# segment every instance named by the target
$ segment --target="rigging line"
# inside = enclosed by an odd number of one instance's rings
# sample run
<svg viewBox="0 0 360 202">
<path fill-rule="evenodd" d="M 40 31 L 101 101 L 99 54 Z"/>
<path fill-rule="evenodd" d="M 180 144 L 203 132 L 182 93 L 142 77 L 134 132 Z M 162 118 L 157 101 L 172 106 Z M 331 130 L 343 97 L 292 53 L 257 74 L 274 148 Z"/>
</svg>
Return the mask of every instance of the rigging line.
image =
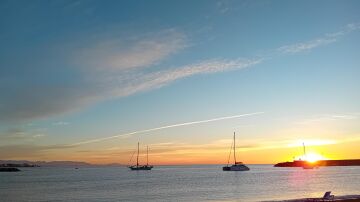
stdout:
<svg viewBox="0 0 360 202">
<path fill-rule="evenodd" d="M 130 165 L 131 162 L 134 155 L 136 151 L 135 150 L 132 154 L 132 155 L 128 163 Z"/>
<path fill-rule="evenodd" d="M 230 158 L 233 146 L 233 142 L 232 142 L 229 154 L 227 164 L 228 167 L 230 160 Z"/>
</svg>

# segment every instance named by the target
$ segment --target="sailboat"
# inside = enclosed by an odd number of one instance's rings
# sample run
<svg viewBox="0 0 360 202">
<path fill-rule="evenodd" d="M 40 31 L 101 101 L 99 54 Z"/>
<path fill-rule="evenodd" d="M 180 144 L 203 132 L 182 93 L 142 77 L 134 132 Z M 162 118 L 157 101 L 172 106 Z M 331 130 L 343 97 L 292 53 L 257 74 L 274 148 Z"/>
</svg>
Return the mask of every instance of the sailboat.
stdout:
<svg viewBox="0 0 360 202">
<path fill-rule="evenodd" d="M 223 167 L 223 171 L 246 171 L 251 170 L 248 167 L 241 162 L 237 162 L 236 159 L 236 152 L 235 135 L 235 131 L 234 133 L 232 149 L 231 147 L 230 150 L 227 166 L 225 166 Z M 234 164 L 230 166 L 229 165 L 230 158 L 231 152 L 231 151 L 233 148 L 234 158 Z"/>
<path fill-rule="evenodd" d="M 304 169 L 310 169 L 319 168 L 315 165 L 311 164 L 311 162 L 305 161 L 305 164 L 301 167 Z M 305 143 L 303 143 L 303 148 L 304 154 L 305 160 L 307 156 L 306 153 Z"/>
<path fill-rule="evenodd" d="M 139 143 L 138 141 L 137 156 L 137 161 L 136 165 L 130 166 L 128 167 L 132 170 L 150 170 L 154 167 L 153 166 L 148 164 L 148 146 L 147 149 L 147 161 L 146 165 L 139 165 Z"/>
</svg>

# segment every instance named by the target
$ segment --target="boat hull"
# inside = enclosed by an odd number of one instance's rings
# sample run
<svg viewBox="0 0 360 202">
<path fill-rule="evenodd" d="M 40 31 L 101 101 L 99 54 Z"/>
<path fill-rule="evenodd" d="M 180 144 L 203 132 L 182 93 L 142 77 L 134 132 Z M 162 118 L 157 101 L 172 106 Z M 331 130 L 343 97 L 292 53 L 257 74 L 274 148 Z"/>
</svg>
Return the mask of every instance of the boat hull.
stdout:
<svg viewBox="0 0 360 202">
<path fill-rule="evenodd" d="M 130 166 L 129 168 L 132 170 L 137 170 L 135 171 L 142 170 L 150 170 L 154 167 L 152 166 Z"/>
<path fill-rule="evenodd" d="M 17 168 L 13 167 L 0 167 L 0 172 L 16 172 L 21 171 Z"/>
<path fill-rule="evenodd" d="M 250 169 L 245 165 L 233 165 L 231 166 L 225 166 L 223 167 L 223 171 L 249 171 Z"/>
</svg>

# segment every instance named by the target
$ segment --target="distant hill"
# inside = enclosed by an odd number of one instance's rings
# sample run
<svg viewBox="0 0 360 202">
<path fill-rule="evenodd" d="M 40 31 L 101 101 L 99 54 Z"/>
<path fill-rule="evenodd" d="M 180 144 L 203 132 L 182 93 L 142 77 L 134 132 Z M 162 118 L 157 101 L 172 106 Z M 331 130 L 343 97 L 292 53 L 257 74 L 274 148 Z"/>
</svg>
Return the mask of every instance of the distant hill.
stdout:
<svg viewBox="0 0 360 202">
<path fill-rule="evenodd" d="M 63 166 L 80 167 L 88 166 L 92 166 L 94 165 L 85 162 L 69 161 L 52 161 L 48 162 L 44 161 L 37 161 L 33 163 L 42 167 L 49 166 Z"/>
<path fill-rule="evenodd" d="M 38 161 L 18 160 L 0 160 L 0 165 L 5 164 L 17 164 L 19 165 L 23 164 L 34 165 L 44 167 L 81 167 L 100 166 L 112 166 L 116 167 L 119 166 L 123 166 L 123 165 L 115 163 L 109 164 L 92 164 L 84 162 L 72 161 Z"/>
</svg>

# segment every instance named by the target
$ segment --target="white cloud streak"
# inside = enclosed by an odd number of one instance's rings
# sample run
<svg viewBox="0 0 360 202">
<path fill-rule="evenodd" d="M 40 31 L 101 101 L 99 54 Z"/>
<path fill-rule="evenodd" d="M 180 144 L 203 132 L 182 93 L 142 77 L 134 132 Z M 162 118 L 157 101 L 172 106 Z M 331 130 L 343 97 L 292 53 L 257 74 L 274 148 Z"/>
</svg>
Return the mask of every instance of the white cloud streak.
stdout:
<svg viewBox="0 0 360 202">
<path fill-rule="evenodd" d="M 360 24 L 353 23 L 345 26 L 345 28 L 340 31 L 328 34 L 321 38 L 317 39 L 289 45 L 286 45 L 270 51 L 270 56 L 251 59 L 234 59 L 230 60 L 222 59 L 204 61 L 166 70 L 151 72 L 145 72 L 147 73 L 133 71 L 129 72 L 120 71 L 117 73 L 112 71 L 112 72 L 101 79 L 100 82 L 103 82 L 107 89 L 111 89 L 108 93 L 110 97 L 121 97 L 165 86 L 176 80 L 199 74 L 206 74 L 229 71 L 241 69 L 253 66 L 273 57 L 288 54 L 293 54 L 311 50 L 315 48 L 336 42 L 340 37 L 356 30 L 360 29 Z M 181 34 L 174 34 L 175 38 L 179 37 L 179 42 L 182 37 L 183 38 Z M 135 53 L 133 59 L 137 58 Z M 149 60 L 148 66 L 152 63 Z"/>
<path fill-rule="evenodd" d="M 127 96 L 135 93 L 149 90 L 159 88 L 179 79 L 199 74 L 207 74 L 219 72 L 229 71 L 237 69 L 241 69 L 252 66 L 261 62 L 262 58 L 250 60 L 249 59 L 227 60 L 216 60 L 206 61 L 194 64 L 187 65 L 173 69 L 155 72 L 145 74 L 123 75 L 122 74 L 109 76 L 106 81 L 107 85 L 111 85 L 113 90 L 109 93 L 113 96 Z"/>
<path fill-rule="evenodd" d="M 56 122 L 52 123 L 52 125 L 57 126 L 63 126 L 71 124 L 69 122 L 59 121 L 60 122 Z"/>
<path fill-rule="evenodd" d="M 45 118 L 61 114 L 73 112 L 104 100 L 132 95 L 133 94 L 163 87 L 177 80 L 196 75 L 232 71 L 254 66 L 268 59 L 311 50 L 335 42 L 342 36 L 360 29 L 360 23 L 347 24 L 341 31 L 328 34 L 316 39 L 290 45 L 286 45 L 272 50 L 265 56 L 243 59 L 216 59 L 201 61 L 177 67 L 169 67 L 162 63 L 172 55 L 189 46 L 187 36 L 183 33 L 174 29 L 163 30 L 157 33 L 145 34 L 141 36 L 135 36 L 128 38 L 121 37 L 114 34 L 110 37 L 94 40 L 88 39 L 72 47 L 71 57 L 70 66 L 77 66 L 82 72 L 76 82 L 61 86 L 51 85 L 32 86 L 24 85 L 19 89 L 15 87 L 14 93 L 3 99 L 0 104 L 0 120 L 7 121 L 31 120 Z M 10 84 L 9 89 L 14 88 Z"/>
<path fill-rule="evenodd" d="M 46 129 L 38 129 L 28 130 L 26 131 L 18 128 L 14 128 L 3 132 L 0 132 L 0 145 L 2 145 L 2 143 L 24 142 L 31 142 L 35 140 L 36 139 L 42 138 L 46 136 Z"/>
<path fill-rule="evenodd" d="M 348 120 L 353 120 L 358 118 L 359 117 L 355 115 L 345 114 L 338 114 L 334 115 L 321 115 L 314 118 L 307 119 L 297 122 L 294 123 L 299 124 L 311 124 L 321 122 L 335 121 Z"/>
<path fill-rule="evenodd" d="M 278 50 L 283 53 L 297 53 L 305 51 L 310 50 L 317 47 L 335 42 L 336 42 L 336 38 L 330 37 L 332 38 L 322 38 L 306 42 L 285 46 L 280 47 Z"/>
<path fill-rule="evenodd" d="M 137 37 L 125 40 L 118 36 L 108 39 L 98 41 L 93 43 L 94 44 L 81 50 L 76 55 L 76 60 L 80 60 L 80 65 L 84 67 L 85 70 L 93 69 L 100 71 L 127 71 L 132 69 L 148 67 L 156 64 L 163 60 L 169 56 L 188 46 L 185 34 L 176 31 L 172 29 L 167 30 L 155 34 L 151 34 L 151 36 L 145 36 L 140 39 Z"/>
<path fill-rule="evenodd" d="M 336 42 L 339 38 L 340 37 L 357 30 L 360 29 L 360 23 L 350 23 L 352 24 L 347 24 L 343 29 L 337 32 L 326 34 L 326 35 L 322 37 L 317 39 L 299 43 L 297 43 L 290 45 L 286 45 L 281 47 L 276 50 L 280 52 L 280 53 L 287 54 L 292 54 L 311 50 L 312 49 L 322 46 Z"/>
<path fill-rule="evenodd" d="M 205 120 L 188 122 L 176 124 L 169 125 L 150 129 L 136 131 L 128 133 L 111 136 L 110 137 L 100 138 L 84 141 L 68 145 L 71 146 L 77 146 L 92 143 L 99 142 L 111 139 L 129 137 L 136 134 L 140 134 L 155 131 L 160 130 L 177 127 L 184 126 L 199 124 L 212 122 L 230 119 L 233 119 L 243 117 L 252 116 L 262 114 L 265 112 L 257 112 L 253 113 L 250 113 L 237 115 L 231 116 L 222 117 L 210 119 Z"/>
</svg>

